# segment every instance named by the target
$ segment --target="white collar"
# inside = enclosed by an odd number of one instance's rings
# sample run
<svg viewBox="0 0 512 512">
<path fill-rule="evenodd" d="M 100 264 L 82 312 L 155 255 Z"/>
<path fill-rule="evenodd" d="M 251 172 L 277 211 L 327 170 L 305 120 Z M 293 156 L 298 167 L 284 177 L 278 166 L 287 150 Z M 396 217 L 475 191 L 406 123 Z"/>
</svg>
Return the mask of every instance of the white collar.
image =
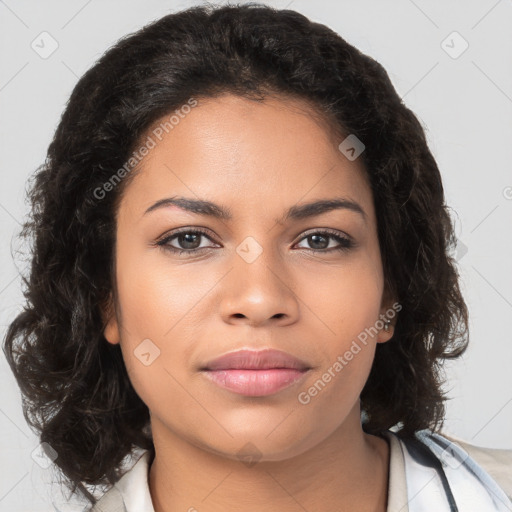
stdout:
<svg viewBox="0 0 512 512">
<path fill-rule="evenodd" d="M 149 488 L 149 460 L 152 453 L 146 449 L 130 470 L 125 473 L 114 485 L 120 492 L 123 498 L 126 509 L 126 512 L 155 512 L 153 507 L 152 500 Z"/>
</svg>

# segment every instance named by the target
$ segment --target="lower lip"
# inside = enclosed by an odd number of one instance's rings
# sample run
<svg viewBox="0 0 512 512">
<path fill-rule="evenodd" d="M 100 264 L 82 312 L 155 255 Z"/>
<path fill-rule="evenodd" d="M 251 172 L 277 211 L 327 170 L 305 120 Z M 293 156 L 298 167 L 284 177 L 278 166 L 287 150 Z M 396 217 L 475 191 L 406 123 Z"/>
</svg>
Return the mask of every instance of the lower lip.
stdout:
<svg viewBox="0 0 512 512">
<path fill-rule="evenodd" d="M 290 386 L 303 378 L 309 372 L 292 369 L 269 369 L 253 370 L 233 369 L 231 370 L 208 370 L 203 373 L 212 381 L 221 387 L 242 395 L 249 396 L 266 396 L 274 394 Z"/>
</svg>

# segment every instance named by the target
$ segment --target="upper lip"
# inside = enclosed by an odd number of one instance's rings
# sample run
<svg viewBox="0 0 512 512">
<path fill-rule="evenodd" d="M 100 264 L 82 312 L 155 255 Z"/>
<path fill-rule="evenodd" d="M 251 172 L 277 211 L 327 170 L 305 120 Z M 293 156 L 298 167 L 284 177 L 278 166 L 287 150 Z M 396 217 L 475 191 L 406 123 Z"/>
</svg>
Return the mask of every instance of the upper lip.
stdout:
<svg viewBox="0 0 512 512">
<path fill-rule="evenodd" d="M 310 369 L 310 366 L 298 358 L 288 353 L 276 349 L 250 350 L 244 349 L 225 354 L 207 363 L 201 370 L 216 370 L 239 369 L 272 369 L 279 368 L 296 369 L 302 371 Z"/>
</svg>

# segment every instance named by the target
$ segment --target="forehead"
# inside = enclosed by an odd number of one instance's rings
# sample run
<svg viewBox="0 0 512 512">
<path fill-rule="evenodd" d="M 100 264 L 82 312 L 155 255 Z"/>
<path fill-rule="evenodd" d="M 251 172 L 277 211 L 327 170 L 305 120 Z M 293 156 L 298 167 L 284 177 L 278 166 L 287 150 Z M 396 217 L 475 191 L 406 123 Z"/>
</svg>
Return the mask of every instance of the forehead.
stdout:
<svg viewBox="0 0 512 512">
<path fill-rule="evenodd" d="M 271 97 L 259 102 L 227 94 L 216 98 L 199 99 L 196 106 L 169 128 L 155 132 L 155 128 L 164 126 L 170 116 L 164 116 L 147 131 L 146 137 L 150 137 L 154 144 L 136 170 L 137 174 L 126 190 L 123 201 L 128 202 L 132 208 L 142 213 L 156 201 L 171 195 L 208 199 L 223 204 L 235 204 L 233 211 L 258 208 L 263 213 L 266 205 L 279 213 L 292 204 L 306 202 L 319 197 L 344 197 L 365 205 L 364 209 L 372 214 L 372 201 L 371 192 L 361 160 L 350 161 L 337 148 L 342 139 L 313 108 L 306 103 L 295 99 Z"/>
</svg>

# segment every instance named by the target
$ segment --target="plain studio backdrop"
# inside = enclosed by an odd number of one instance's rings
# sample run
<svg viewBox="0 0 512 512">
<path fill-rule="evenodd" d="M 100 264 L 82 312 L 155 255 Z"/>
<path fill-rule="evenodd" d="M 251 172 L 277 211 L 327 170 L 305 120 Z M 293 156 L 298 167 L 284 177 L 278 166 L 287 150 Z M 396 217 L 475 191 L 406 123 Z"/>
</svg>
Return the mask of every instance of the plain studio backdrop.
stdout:
<svg viewBox="0 0 512 512">
<path fill-rule="evenodd" d="M 426 130 L 429 145 L 441 170 L 447 202 L 452 209 L 459 244 L 456 251 L 464 294 L 470 311 L 470 344 L 465 357 L 446 366 L 448 396 L 445 432 L 484 447 L 512 449 L 512 342 L 510 322 L 512 318 L 512 27 L 512 2 L 504 0 L 455 1 L 397 0 L 393 1 L 271 0 L 266 3 L 278 8 L 290 8 L 331 27 L 354 46 L 382 63 L 405 104 L 415 112 Z M 0 0 L 0 71 L 1 151 L 0 226 L 2 237 L 0 248 L 0 320 L 2 341 L 8 324 L 22 307 L 21 281 L 10 248 L 29 207 L 24 203 L 26 180 L 43 161 L 62 111 L 77 80 L 119 38 L 168 13 L 196 5 L 201 2 L 164 0 L 129 2 L 118 0 L 26 1 Z M 37 456 L 38 440 L 23 419 L 19 389 L 3 355 L 0 359 L 1 398 L 0 409 L 0 511 L 27 512 L 82 510 L 83 506 L 63 505 L 58 486 L 50 484 L 54 475 L 51 464 L 47 469 Z"/>
</svg>

